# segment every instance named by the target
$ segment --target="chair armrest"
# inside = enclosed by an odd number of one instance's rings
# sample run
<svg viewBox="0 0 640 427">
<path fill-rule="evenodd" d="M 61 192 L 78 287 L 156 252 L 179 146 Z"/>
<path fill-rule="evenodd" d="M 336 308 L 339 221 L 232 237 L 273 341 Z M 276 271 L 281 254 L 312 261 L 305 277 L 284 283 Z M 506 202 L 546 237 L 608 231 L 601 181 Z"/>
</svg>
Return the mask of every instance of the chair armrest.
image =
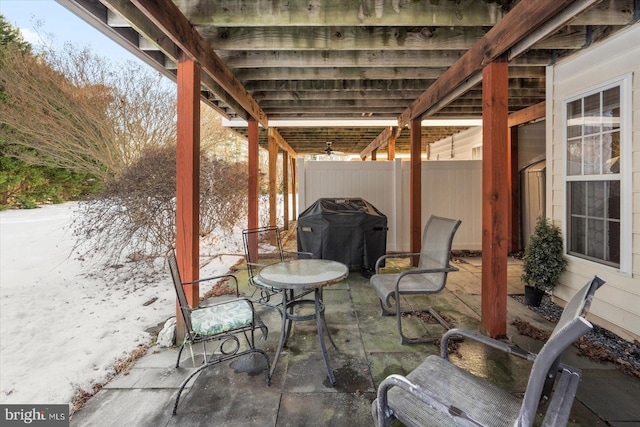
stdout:
<svg viewBox="0 0 640 427">
<path fill-rule="evenodd" d="M 378 258 L 375 265 L 375 270 L 376 274 L 379 274 L 379 266 L 383 261 L 387 259 L 398 258 L 406 258 L 414 256 L 418 256 L 421 254 L 419 253 L 400 253 L 398 254 L 390 254 L 384 255 Z"/>
<path fill-rule="evenodd" d="M 207 281 L 225 278 L 229 278 L 233 279 L 235 286 L 235 293 L 237 298 L 239 295 L 238 281 L 235 275 L 231 274 L 224 274 L 222 275 L 214 276 L 200 279 L 198 280 L 187 282 L 183 282 L 183 286 L 185 284 L 194 284 Z"/>
<path fill-rule="evenodd" d="M 459 328 L 449 329 L 442 337 L 441 342 L 441 357 L 446 360 L 448 360 L 448 341 L 453 338 L 459 338 L 460 336 L 471 339 L 495 349 L 499 350 L 530 361 L 534 361 L 537 356 L 537 354 L 524 350 L 514 345 L 488 337 L 473 331 Z"/>
<path fill-rule="evenodd" d="M 283 249 L 283 254 L 294 254 L 299 256 L 302 255 L 310 257 L 308 258 L 310 259 L 314 259 L 315 257 L 313 253 L 312 252 L 296 251 L 284 251 Z"/>
<path fill-rule="evenodd" d="M 422 274 L 429 273 L 442 273 L 455 272 L 460 270 L 452 266 L 448 266 L 443 268 L 425 269 L 417 269 L 404 271 L 400 273 L 397 282 L 399 282 L 404 277 L 408 275 Z"/>
<path fill-rule="evenodd" d="M 394 386 L 424 402 L 432 409 L 453 420 L 462 421 L 459 425 L 482 426 L 478 421 L 472 419 L 461 409 L 456 407 L 450 403 L 440 399 L 419 385 L 413 383 L 403 376 L 392 374 L 383 380 L 378 388 L 377 395 L 377 400 L 378 426 L 385 426 L 385 418 L 389 417 L 389 412 L 387 394 L 389 389 Z"/>
</svg>

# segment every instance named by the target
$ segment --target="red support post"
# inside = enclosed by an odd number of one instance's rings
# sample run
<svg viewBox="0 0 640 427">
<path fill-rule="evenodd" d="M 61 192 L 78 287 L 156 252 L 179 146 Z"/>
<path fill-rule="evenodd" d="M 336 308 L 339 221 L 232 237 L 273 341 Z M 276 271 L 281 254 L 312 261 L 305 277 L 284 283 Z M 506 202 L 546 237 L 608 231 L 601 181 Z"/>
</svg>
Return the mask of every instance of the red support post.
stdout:
<svg viewBox="0 0 640 427">
<path fill-rule="evenodd" d="M 482 92 L 483 98 L 483 155 L 482 172 L 483 176 L 482 229 L 482 280 L 481 325 L 485 332 L 492 337 L 506 336 L 507 290 L 507 258 L 510 193 L 506 184 L 509 180 L 508 151 L 507 147 L 508 117 L 508 62 L 502 57 L 483 68 Z"/>
<path fill-rule="evenodd" d="M 248 203 L 248 228 L 258 228 L 258 220 L 259 180 L 259 150 L 258 127 L 258 122 L 250 119 L 248 122 Z"/>
<path fill-rule="evenodd" d="M 410 217 L 410 252 L 419 253 L 421 248 L 421 163 L 421 119 L 416 119 L 411 121 L 410 126 Z M 417 266 L 419 258 L 417 256 L 412 258 L 412 265 Z"/>
<path fill-rule="evenodd" d="M 199 189 L 200 145 L 200 66 L 191 59 L 181 58 L 178 63 L 177 76 L 177 136 L 176 159 L 176 255 L 180 272 L 183 282 L 197 281 L 199 277 Z M 184 286 L 188 302 L 193 308 L 198 307 L 199 301 L 199 287 L 197 283 Z M 184 325 L 179 325 L 177 332 L 184 334 Z M 179 314 L 177 318 L 182 319 Z"/>
</svg>

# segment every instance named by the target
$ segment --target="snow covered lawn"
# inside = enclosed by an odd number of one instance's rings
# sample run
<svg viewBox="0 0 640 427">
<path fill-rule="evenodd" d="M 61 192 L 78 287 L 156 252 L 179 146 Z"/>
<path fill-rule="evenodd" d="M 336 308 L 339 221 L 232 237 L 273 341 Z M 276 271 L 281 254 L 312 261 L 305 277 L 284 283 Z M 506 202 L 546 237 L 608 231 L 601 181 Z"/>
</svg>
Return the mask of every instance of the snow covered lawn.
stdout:
<svg viewBox="0 0 640 427">
<path fill-rule="evenodd" d="M 114 374 L 113 365 L 120 359 L 126 358 L 138 345 L 149 343 L 150 335 L 146 330 L 162 323 L 175 314 L 175 295 L 167 268 L 161 259 L 131 280 L 120 279 L 128 276 L 131 265 L 113 266 L 99 262 L 79 261 L 76 254 L 71 254 L 74 239 L 69 228 L 74 202 L 31 210 L 0 211 L 0 403 L 22 404 L 70 403 L 77 388 L 90 392 L 92 385 L 103 383 Z M 209 259 L 201 277 L 225 273 L 238 259 L 235 255 Z M 223 248 L 207 248 L 203 253 L 240 253 L 241 237 L 237 242 L 218 242 Z"/>
</svg>

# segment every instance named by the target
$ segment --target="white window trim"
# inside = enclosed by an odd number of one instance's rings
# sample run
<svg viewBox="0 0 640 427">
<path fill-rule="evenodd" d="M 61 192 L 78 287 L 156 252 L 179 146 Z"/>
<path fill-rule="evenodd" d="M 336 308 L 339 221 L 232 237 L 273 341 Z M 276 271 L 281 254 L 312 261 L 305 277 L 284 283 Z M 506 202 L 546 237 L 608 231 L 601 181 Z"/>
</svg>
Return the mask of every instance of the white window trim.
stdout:
<svg viewBox="0 0 640 427">
<path fill-rule="evenodd" d="M 631 277 L 632 271 L 632 219 L 633 215 L 632 170 L 632 124 L 633 116 L 632 111 L 633 105 L 632 72 L 587 88 L 562 99 L 562 120 L 561 124 L 562 146 L 562 176 L 564 200 L 563 205 L 563 233 L 565 253 L 569 259 L 626 275 Z M 593 93 L 601 92 L 614 86 L 620 86 L 620 108 L 621 112 L 620 135 L 620 171 L 619 175 L 620 181 L 620 264 L 619 268 L 573 255 L 567 253 L 568 244 L 567 239 L 568 217 L 567 182 L 579 180 L 579 178 L 567 179 L 567 104 L 571 102 L 585 97 Z M 589 177 L 595 180 L 605 180 L 613 175 L 601 175 Z"/>
</svg>

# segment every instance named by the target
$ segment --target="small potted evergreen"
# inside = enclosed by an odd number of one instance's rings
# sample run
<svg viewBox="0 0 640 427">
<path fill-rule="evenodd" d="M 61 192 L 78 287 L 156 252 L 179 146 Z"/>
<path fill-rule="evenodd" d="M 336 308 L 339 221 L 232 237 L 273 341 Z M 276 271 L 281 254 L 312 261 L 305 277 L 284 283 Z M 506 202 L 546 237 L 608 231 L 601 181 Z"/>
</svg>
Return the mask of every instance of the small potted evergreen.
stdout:
<svg viewBox="0 0 640 427">
<path fill-rule="evenodd" d="M 558 282 L 559 278 L 567 263 L 563 250 L 563 241 L 560 228 L 551 223 L 546 217 L 540 216 L 537 220 L 535 229 L 525 250 L 523 262 L 523 273 L 521 278 L 525 283 L 525 304 L 533 306 L 539 306 L 543 295 L 552 291 Z"/>
</svg>

